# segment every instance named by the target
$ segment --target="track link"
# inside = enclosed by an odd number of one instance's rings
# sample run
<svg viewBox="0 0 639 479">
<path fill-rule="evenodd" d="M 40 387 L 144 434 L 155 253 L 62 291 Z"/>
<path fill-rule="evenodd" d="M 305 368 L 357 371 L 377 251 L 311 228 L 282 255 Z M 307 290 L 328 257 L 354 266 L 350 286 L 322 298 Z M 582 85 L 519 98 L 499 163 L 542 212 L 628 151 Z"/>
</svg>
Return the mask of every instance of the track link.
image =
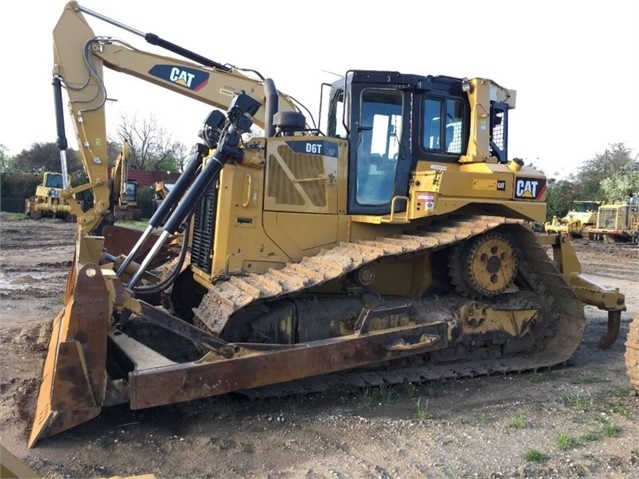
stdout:
<svg viewBox="0 0 639 479">
<path fill-rule="evenodd" d="M 262 275 L 233 276 L 227 281 L 219 282 L 212 286 L 195 312 L 196 318 L 213 332 L 219 332 L 233 313 L 251 305 L 298 294 L 355 270 L 366 264 L 383 258 L 425 253 L 448 247 L 498 228 L 506 228 L 515 240 L 515 245 L 521 252 L 519 273 L 530 289 L 543 299 L 548 309 L 549 324 L 543 336 L 537 339 L 534 346 L 535 351 L 497 359 L 473 360 L 442 364 L 430 362 L 426 364 L 387 368 L 374 371 L 350 371 L 265 387 L 245 392 L 251 396 L 280 396 L 321 391 L 340 385 L 346 385 L 359 387 L 477 376 L 552 367 L 567 361 L 579 346 L 585 325 L 583 305 L 537 240 L 535 234 L 523 225 L 523 221 L 504 217 L 484 216 L 452 217 L 432 223 L 409 234 L 339 244 L 333 248 L 291 264 L 280 270 L 272 270 Z"/>
</svg>

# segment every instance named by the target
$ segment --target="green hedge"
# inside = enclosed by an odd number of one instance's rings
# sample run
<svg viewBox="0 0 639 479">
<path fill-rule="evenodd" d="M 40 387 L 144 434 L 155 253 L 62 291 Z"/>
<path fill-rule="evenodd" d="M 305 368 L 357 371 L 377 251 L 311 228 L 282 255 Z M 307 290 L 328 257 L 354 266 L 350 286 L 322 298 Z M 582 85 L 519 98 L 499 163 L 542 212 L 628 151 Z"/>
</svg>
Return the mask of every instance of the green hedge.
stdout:
<svg viewBox="0 0 639 479">
<path fill-rule="evenodd" d="M 26 199 L 33 195 L 41 179 L 38 175 L 14 173 L 0 173 L 0 210 L 10 212 L 24 212 L 24 204 Z"/>
</svg>

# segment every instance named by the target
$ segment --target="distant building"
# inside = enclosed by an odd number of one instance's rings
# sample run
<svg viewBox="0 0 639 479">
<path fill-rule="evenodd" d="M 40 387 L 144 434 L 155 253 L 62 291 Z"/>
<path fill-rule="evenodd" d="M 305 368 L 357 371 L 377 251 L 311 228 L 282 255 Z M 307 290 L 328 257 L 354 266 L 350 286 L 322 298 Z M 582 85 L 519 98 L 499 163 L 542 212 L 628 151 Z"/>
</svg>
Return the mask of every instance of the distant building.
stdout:
<svg viewBox="0 0 639 479">
<path fill-rule="evenodd" d="M 128 169 L 128 179 L 138 181 L 138 188 L 143 188 L 153 186 L 156 182 L 163 181 L 169 183 L 175 183 L 179 177 L 181 173 L 170 173 L 159 171 L 150 171 L 135 169 Z"/>
</svg>

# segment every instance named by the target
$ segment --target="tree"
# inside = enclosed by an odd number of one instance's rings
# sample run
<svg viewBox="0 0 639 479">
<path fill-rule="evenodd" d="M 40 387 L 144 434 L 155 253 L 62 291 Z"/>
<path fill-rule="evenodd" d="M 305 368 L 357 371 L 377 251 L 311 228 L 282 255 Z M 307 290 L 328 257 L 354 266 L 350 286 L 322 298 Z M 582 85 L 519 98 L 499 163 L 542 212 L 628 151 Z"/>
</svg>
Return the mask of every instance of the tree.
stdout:
<svg viewBox="0 0 639 479">
<path fill-rule="evenodd" d="M 175 150 L 174 152 L 175 156 L 174 158 L 178 166 L 178 171 L 183 172 L 191 156 L 191 152 L 187 151 L 187 146 L 180 142 L 176 142 L 175 146 Z"/>
<path fill-rule="evenodd" d="M 30 149 L 23 150 L 14 157 L 14 166 L 16 172 L 25 173 L 41 174 L 47 171 L 61 172 L 60 152 L 55 142 L 47 143 L 33 143 Z M 82 170 L 81 162 L 76 151 L 70 148 L 66 150 L 67 166 L 68 173 L 71 175 Z"/>
<path fill-rule="evenodd" d="M 582 163 L 578 173 L 575 176 L 575 181 L 579 186 L 579 193 L 581 198 L 591 200 L 611 200 L 606 197 L 606 193 L 602 188 L 602 181 L 608 178 L 612 178 L 624 172 L 634 171 L 637 167 L 637 158 L 632 159 L 632 151 L 621 143 L 610 144 L 603 154 L 598 154 L 593 158 Z"/>
<path fill-rule="evenodd" d="M 14 157 L 9 156 L 7 147 L 3 144 L 0 144 L 0 173 L 5 173 L 10 172 L 14 170 Z"/>
<path fill-rule="evenodd" d="M 627 165 L 618 172 L 609 177 L 605 178 L 601 181 L 601 189 L 605 197 L 608 202 L 620 202 L 628 199 L 634 194 L 639 193 L 639 162 L 635 162 Z"/>
<path fill-rule="evenodd" d="M 553 216 L 560 218 L 564 217 L 567 213 L 571 202 L 575 200 L 576 197 L 577 185 L 571 181 L 567 180 L 557 180 L 553 178 L 548 180 L 548 193 L 546 201 L 547 207 L 547 213 L 546 217 L 547 221 L 551 221 Z"/>
<path fill-rule="evenodd" d="M 183 144 L 174 140 L 158 122 L 153 114 L 148 117 L 140 119 L 135 115 L 131 118 L 125 115 L 121 115 L 121 121 L 117 133 L 120 141 L 129 140 L 131 147 L 130 167 L 139 169 L 154 171 L 168 171 L 173 172 L 178 171 L 179 165 L 185 162 L 184 156 L 185 148 Z"/>
</svg>

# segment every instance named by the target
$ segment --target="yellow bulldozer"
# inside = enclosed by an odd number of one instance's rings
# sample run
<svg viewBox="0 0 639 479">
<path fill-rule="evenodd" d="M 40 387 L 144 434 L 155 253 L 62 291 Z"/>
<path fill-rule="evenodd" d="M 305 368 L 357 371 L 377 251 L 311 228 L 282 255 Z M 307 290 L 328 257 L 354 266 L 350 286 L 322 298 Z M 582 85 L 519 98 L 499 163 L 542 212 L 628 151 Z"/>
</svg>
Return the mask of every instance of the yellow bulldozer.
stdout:
<svg viewBox="0 0 639 479">
<path fill-rule="evenodd" d="M 64 185 L 63 174 L 58 172 L 45 172 L 42 176 L 42 180 L 36 188 L 35 194 L 25 200 L 25 214 L 32 219 L 38 220 L 44 217 L 55 217 L 63 219 L 72 219 L 71 208 L 61 195 Z M 66 181 L 70 181 L 68 177 Z"/>
<path fill-rule="evenodd" d="M 608 243 L 631 243 L 635 244 L 639 243 L 639 195 L 635 194 L 625 202 L 610 204 L 600 206 L 598 210 L 598 218 L 596 224 L 588 230 L 590 236 L 604 241 Z"/>
<path fill-rule="evenodd" d="M 567 214 L 561 218 L 554 216 L 551 222 L 544 223 L 544 232 L 554 234 L 565 233 L 574 238 L 590 237 L 589 229 L 597 224 L 598 210 L 602 202 L 594 201 L 590 201 L 576 200 L 571 203 Z"/>
<path fill-rule="evenodd" d="M 54 30 L 54 89 L 58 115 L 62 115 L 62 85 L 66 92 L 95 204 L 79 214 L 75 256 L 67 285 L 65 305 L 54 321 L 29 445 L 96 417 L 103 407 L 121 404 L 140 409 L 229 393 L 274 388 L 294 393 L 339 384 L 383 384 L 531 370 L 565 363 L 579 346 L 585 325 L 584 304 L 592 304 L 608 312 L 609 329 L 600 346 L 609 347 L 617 337 L 625 295 L 584 280 L 568 235 L 536 235 L 528 225 L 545 220 L 546 179 L 541 172 L 508 154 L 509 113 L 516 105 L 516 92 L 489 79 L 409 74 L 392 71 L 348 70 L 334 83 L 322 86 L 323 121 L 317 126 L 309 110 L 275 87 L 275 81 L 252 70 L 237 70 L 71 2 L 66 5 Z M 104 66 L 211 105 L 211 112 L 198 127 L 200 140 L 189 163 L 142 233 L 108 225 L 100 236 L 91 234 L 109 209 L 105 153 Z M 136 34 L 176 55 L 161 56 L 94 33 L 87 20 L 89 16 Z M 265 132 L 261 137 L 249 133 L 255 124 Z M 162 331 L 162 342 L 143 329 Z"/>
</svg>

